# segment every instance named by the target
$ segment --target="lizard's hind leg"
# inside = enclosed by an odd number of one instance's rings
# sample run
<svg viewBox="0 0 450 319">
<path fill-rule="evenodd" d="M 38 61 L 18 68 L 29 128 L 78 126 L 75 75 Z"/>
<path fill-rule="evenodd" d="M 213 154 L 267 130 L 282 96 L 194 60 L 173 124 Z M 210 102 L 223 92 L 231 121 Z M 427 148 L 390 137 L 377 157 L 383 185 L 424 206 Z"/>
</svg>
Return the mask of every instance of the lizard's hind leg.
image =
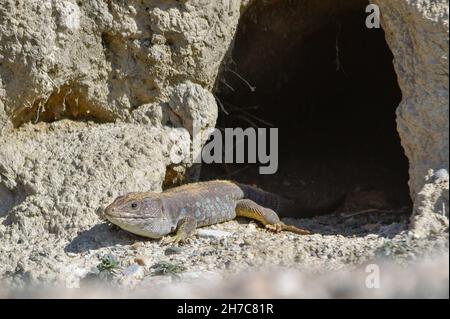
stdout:
<svg viewBox="0 0 450 319">
<path fill-rule="evenodd" d="M 278 216 L 272 209 L 266 208 L 249 199 L 242 199 L 237 201 L 235 210 L 237 216 L 240 216 L 256 220 L 258 221 L 266 227 L 266 229 L 270 230 L 274 232 L 279 232 L 283 230 L 293 232 L 298 234 L 305 235 L 310 234 L 310 232 L 306 230 L 298 228 L 292 225 L 287 225 L 282 222 Z"/>
</svg>

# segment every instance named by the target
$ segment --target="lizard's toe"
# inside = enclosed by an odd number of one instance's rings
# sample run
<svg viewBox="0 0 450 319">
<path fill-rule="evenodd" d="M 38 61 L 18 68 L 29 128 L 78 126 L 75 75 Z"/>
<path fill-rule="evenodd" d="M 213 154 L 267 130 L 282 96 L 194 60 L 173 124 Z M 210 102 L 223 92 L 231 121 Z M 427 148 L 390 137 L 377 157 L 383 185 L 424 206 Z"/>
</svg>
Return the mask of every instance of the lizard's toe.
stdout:
<svg viewBox="0 0 450 319">
<path fill-rule="evenodd" d="M 180 244 L 190 244 L 192 243 L 192 239 L 190 238 L 186 238 L 181 240 L 180 239 Z"/>
<path fill-rule="evenodd" d="M 166 236 L 161 239 L 160 244 L 163 245 L 176 244 L 181 240 L 176 236 Z"/>
</svg>

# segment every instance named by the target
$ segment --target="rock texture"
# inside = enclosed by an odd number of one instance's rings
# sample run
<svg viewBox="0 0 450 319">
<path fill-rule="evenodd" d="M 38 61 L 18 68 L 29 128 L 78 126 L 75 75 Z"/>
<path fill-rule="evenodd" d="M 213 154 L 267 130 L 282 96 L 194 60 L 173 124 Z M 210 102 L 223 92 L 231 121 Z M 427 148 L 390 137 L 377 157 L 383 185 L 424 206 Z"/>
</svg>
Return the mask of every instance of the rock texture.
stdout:
<svg viewBox="0 0 450 319">
<path fill-rule="evenodd" d="M 377 0 L 372 1 L 379 5 L 381 13 L 381 22 L 386 34 L 386 39 L 394 55 L 394 63 L 402 93 L 402 100 L 397 110 L 397 119 L 398 129 L 405 152 L 409 160 L 410 168 L 410 192 L 414 203 L 415 211 L 413 224 L 420 234 L 426 232 L 433 228 L 440 227 L 443 207 L 447 207 L 447 217 L 449 200 L 448 195 L 448 173 L 446 183 L 441 179 L 439 185 L 431 185 L 429 169 L 436 171 L 443 169 L 448 171 L 449 165 L 449 67 L 448 63 L 449 31 L 449 10 L 448 1 L 444 0 L 431 1 L 415 0 L 410 1 L 404 0 L 387 1 Z M 427 221 L 419 222 L 422 217 Z"/>
<path fill-rule="evenodd" d="M 66 1 L 60 0 L 36 1 L 17 1 L 3 0 L 0 7 L 1 27 L 0 56 L 2 61 L 0 67 L 1 80 L 0 87 L 0 126 L 13 124 L 17 127 L 27 121 L 50 121 L 65 117 L 73 119 L 88 118 L 100 121 L 110 121 L 117 118 L 132 120 L 136 112 L 150 122 L 158 120 L 153 113 L 162 108 L 163 113 L 170 112 L 167 103 L 175 86 L 188 81 L 195 83 L 208 90 L 212 88 L 217 72 L 235 31 L 240 11 L 240 1 L 222 2 L 198 1 L 135 1 L 128 3 L 120 1 Z"/>
</svg>

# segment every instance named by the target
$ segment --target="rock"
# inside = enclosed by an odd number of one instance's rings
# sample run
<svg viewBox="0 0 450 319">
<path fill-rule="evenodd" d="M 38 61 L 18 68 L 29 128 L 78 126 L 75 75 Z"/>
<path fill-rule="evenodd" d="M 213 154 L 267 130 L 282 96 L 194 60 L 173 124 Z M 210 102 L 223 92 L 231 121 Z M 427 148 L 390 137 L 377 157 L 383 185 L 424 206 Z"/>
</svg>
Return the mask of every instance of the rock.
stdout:
<svg viewBox="0 0 450 319">
<path fill-rule="evenodd" d="M 175 246 L 169 246 L 171 247 L 166 248 L 164 252 L 165 255 L 167 256 L 172 255 L 179 254 L 183 252 L 183 249 L 181 247 Z"/>
<path fill-rule="evenodd" d="M 197 230 L 197 234 L 199 237 L 206 238 L 210 238 L 219 239 L 228 237 L 232 235 L 230 232 L 218 230 L 208 229 L 199 229 Z"/>
<path fill-rule="evenodd" d="M 200 278 L 202 274 L 202 272 L 186 272 L 181 274 L 180 273 L 180 278 L 184 279 L 188 279 L 191 280 Z"/>
<path fill-rule="evenodd" d="M 436 171 L 433 176 L 435 179 L 436 180 L 448 180 L 449 178 L 449 174 L 447 169 L 440 169 Z"/>
<path fill-rule="evenodd" d="M 426 1 L 416 0 L 404 1 L 374 0 L 373 3 L 379 6 L 382 18 L 382 26 L 385 32 L 387 42 L 394 56 L 394 65 L 402 93 L 402 100 L 397 109 L 397 127 L 402 141 L 402 145 L 409 160 L 410 166 L 410 189 L 411 197 L 415 200 L 425 183 L 424 179 L 429 169 L 448 168 L 449 139 L 448 52 L 448 0 Z"/>
<path fill-rule="evenodd" d="M 246 228 L 246 232 L 255 232 L 257 228 L 257 225 L 255 223 L 252 222 L 248 223 L 248 224 Z"/>
</svg>

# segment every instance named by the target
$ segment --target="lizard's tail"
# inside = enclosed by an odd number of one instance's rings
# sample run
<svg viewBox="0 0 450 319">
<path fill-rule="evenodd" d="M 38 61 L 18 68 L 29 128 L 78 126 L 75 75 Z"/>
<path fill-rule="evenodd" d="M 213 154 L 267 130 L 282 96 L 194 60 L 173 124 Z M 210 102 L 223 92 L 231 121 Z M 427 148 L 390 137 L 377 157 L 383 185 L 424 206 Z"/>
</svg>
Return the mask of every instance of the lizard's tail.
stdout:
<svg viewBox="0 0 450 319">
<path fill-rule="evenodd" d="M 304 218 L 311 218 L 309 217 L 324 215 L 333 213 L 337 208 L 341 206 L 344 201 L 347 195 L 345 194 L 339 196 L 335 199 L 319 205 L 320 206 L 313 206 L 302 203 L 298 201 L 291 200 L 288 205 L 283 206 L 284 209 L 280 211 L 280 217 L 285 217 L 294 216 Z"/>
<path fill-rule="evenodd" d="M 333 200 L 316 207 L 310 207 L 296 200 L 280 196 L 266 191 L 254 186 L 239 183 L 235 183 L 244 193 L 244 197 L 253 201 L 262 206 L 273 210 L 281 217 L 285 217 L 294 216 L 303 218 L 312 216 L 329 214 L 335 211 L 345 200 L 346 194 L 342 194 Z"/>
</svg>

